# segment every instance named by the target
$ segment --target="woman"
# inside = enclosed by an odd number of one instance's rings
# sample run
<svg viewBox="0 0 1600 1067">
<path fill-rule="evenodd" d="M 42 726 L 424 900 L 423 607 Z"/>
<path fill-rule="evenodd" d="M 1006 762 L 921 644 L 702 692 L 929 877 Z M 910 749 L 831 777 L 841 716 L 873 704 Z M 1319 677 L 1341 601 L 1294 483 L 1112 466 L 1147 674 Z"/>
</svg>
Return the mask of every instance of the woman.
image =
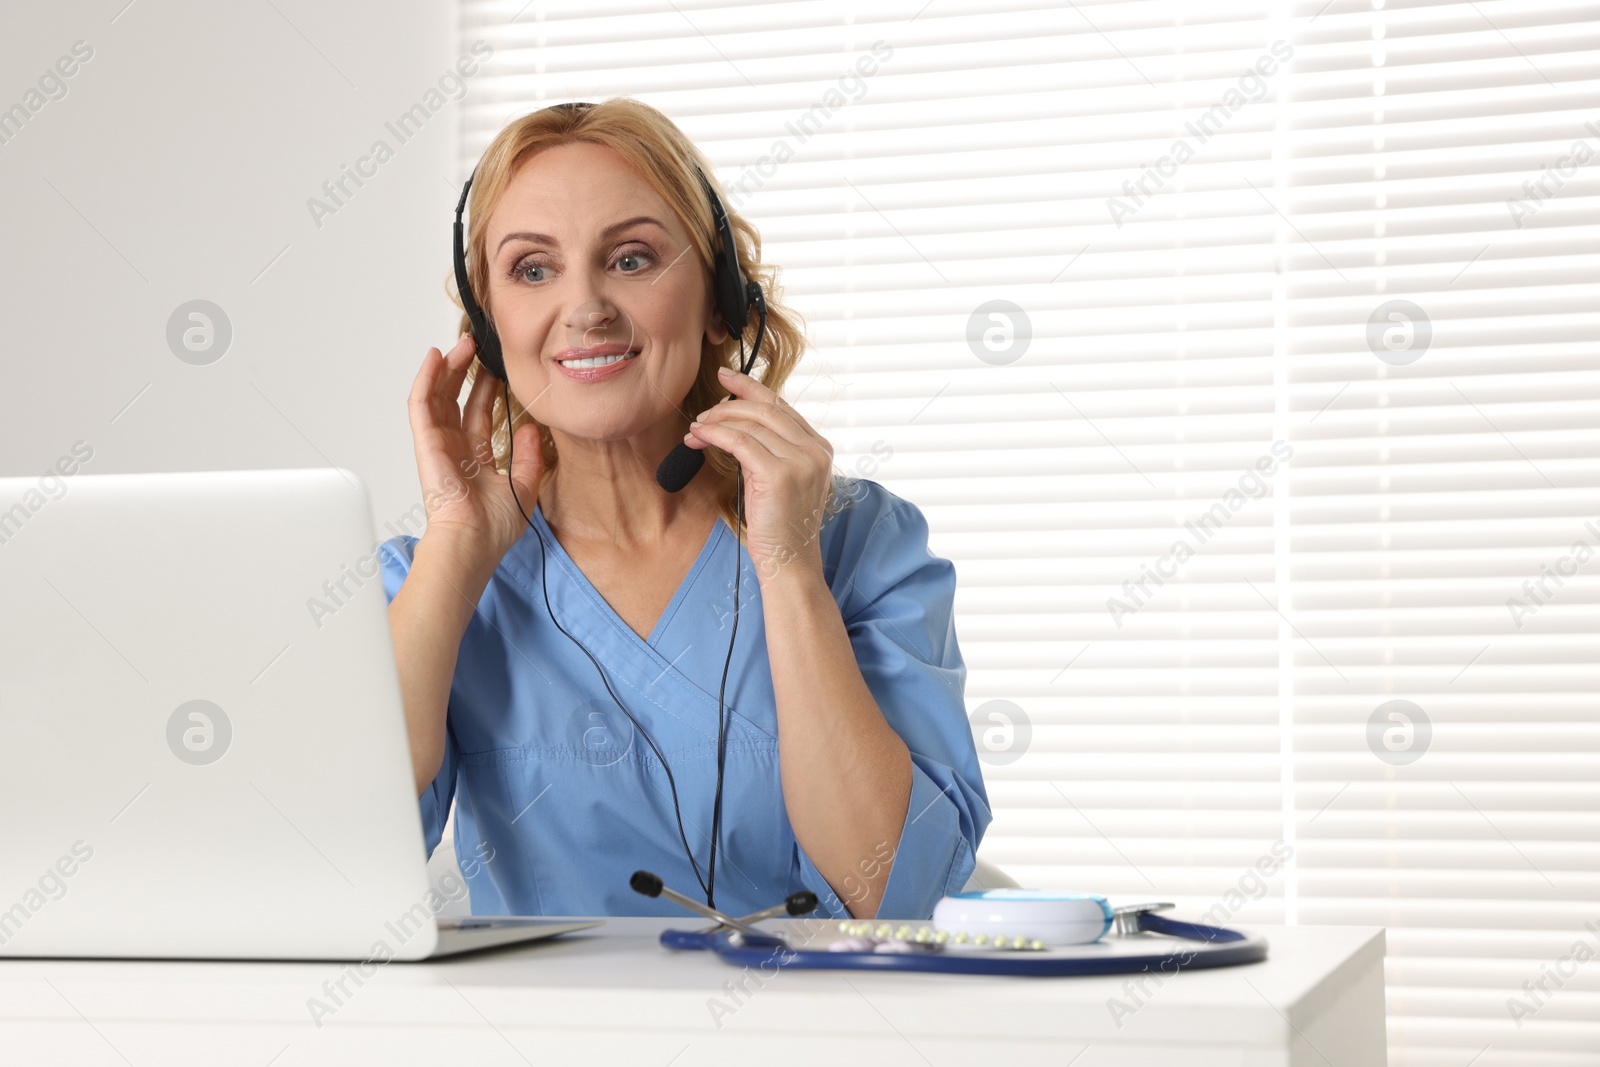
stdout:
<svg viewBox="0 0 1600 1067">
<path fill-rule="evenodd" d="M 410 393 L 409 411 L 428 522 L 424 535 L 385 543 L 385 586 L 429 854 L 454 799 L 458 855 L 475 858 L 468 875 L 476 914 L 682 914 L 631 892 L 628 875 L 641 868 L 733 915 L 755 911 L 809 887 L 832 917 L 928 918 L 939 896 L 962 889 L 991 815 L 962 701 L 965 671 L 953 628 L 954 566 L 929 552 L 921 511 L 872 482 L 834 475 L 829 443 L 778 395 L 805 344 L 796 314 L 784 308 L 752 225 L 729 213 L 744 274 L 763 283 L 767 310 L 760 381 L 732 368 L 741 345 L 716 314 L 711 272 L 721 249 L 709 201 L 693 169 L 712 170 L 672 121 L 640 102 L 621 97 L 593 106 L 548 108 L 513 121 L 489 146 L 475 173 L 466 250 L 470 288 L 501 339 L 506 383 L 485 372 L 468 334 L 447 354 L 430 348 Z M 656 466 L 681 441 L 706 452 L 707 464 L 675 495 L 657 485 Z M 727 714 L 720 816 L 715 817 L 719 695 Z M 737 511 L 737 468 L 743 467 L 744 526 Z"/>
</svg>

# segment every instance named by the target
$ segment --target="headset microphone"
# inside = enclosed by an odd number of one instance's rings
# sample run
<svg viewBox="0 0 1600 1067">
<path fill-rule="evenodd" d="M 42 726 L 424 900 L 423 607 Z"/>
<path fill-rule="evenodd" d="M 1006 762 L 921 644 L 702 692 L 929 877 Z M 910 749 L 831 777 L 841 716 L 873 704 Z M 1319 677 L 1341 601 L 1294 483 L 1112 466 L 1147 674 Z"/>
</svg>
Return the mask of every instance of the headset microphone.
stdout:
<svg viewBox="0 0 1600 1067">
<path fill-rule="evenodd" d="M 768 318 L 763 291 L 757 281 L 748 280 L 739 266 L 731 224 L 722 203 L 702 169 L 695 169 L 708 200 L 722 245 L 716 259 L 713 285 L 717 309 L 731 335 L 739 339 L 742 373 L 748 375 L 758 355 Z M 673 775 L 663 755 L 650 736 L 616 696 L 592 654 L 556 621 L 550 608 L 545 565 L 540 568 L 546 606 L 553 623 L 589 657 L 614 701 L 647 742 L 666 772 L 681 842 L 691 867 L 706 894 L 707 906 L 714 908 L 715 875 L 722 807 L 726 733 L 723 697 L 738 624 L 740 595 L 739 554 L 736 544 L 733 627 L 719 691 L 717 743 L 717 774 L 713 807 L 710 854 L 706 878 L 702 878 L 685 833 Z M 512 422 L 509 388 L 500 337 L 472 293 L 466 262 L 463 217 L 476 169 L 464 185 L 455 213 L 453 233 L 454 270 L 462 306 L 470 324 L 478 359 L 489 373 L 502 381 L 508 425 Z M 704 453 L 681 442 L 657 466 L 656 481 L 665 492 L 677 493 L 687 486 L 704 464 Z M 758 315 L 758 329 L 749 355 L 745 359 L 743 337 L 752 308 Z M 538 535 L 542 561 L 545 557 L 544 540 L 516 493 L 515 481 L 511 482 L 511 493 L 528 526 Z M 738 525 L 743 526 L 742 467 L 736 467 L 736 504 Z M 595 105 L 580 102 L 551 105 L 547 110 L 581 110 Z M 512 448 L 508 439 L 508 481 Z"/>
<path fill-rule="evenodd" d="M 738 264 L 731 226 L 723 206 L 703 172 L 699 172 L 721 239 L 721 252 L 717 261 L 714 283 L 718 310 L 730 333 L 740 340 L 741 372 L 748 375 L 760 348 L 768 315 L 760 284 L 746 279 Z M 687 486 L 703 465 L 704 453 L 680 441 L 658 466 L 656 474 L 657 482 L 665 491 L 675 493 Z M 758 329 L 749 359 L 744 359 L 743 336 L 752 306 L 758 313 Z"/>
</svg>

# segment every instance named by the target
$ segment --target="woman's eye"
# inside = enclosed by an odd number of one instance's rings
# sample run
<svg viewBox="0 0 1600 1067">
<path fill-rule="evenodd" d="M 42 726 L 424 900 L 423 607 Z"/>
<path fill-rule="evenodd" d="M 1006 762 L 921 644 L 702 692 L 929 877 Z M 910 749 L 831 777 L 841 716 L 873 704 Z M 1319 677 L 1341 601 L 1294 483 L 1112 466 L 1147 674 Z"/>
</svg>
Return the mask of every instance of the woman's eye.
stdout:
<svg viewBox="0 0 1600 1067">
<path fill-rule="evenodd" d="M 519 268 L 518 273 L 525 280 L 531 282 L 538 282 L 544 280 L 543 277 L 532 277 L 530 272 L 547 270 L 544 266 L 536 264 L 528 264 Z"/>
<path fill-rule="evenodd" d="M 622 268 L 624 273 L 639 273 L 654 260 L 653 254 L 643 251 L 634 251 L 620 255 L 616 261 Z M 634 269 L 630 269 L 624 265 L 630 260 L 638 260 L 640 265 Z"/>
</svg>

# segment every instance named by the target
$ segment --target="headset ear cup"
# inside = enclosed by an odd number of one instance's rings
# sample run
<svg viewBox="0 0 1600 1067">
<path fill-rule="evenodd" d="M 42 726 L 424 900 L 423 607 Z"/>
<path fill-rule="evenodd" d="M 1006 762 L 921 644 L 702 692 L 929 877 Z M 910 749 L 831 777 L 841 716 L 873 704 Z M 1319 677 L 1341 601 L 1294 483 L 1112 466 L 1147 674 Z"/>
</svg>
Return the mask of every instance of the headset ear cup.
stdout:
<svg viewBox="0 0 1600 1067">
<path fill-rule="evenodd" d="M 506 376 L 500 340 L 496 332 L 476 301 L 471 285 L 465 256 L 463 215 L 476 171 L 474 167 L 474 171 L 465 184 L 456 209 L 453 230 L 453 265 L 459 297 L 470 324 L 478 359 L 493 376 L 505 382 Z"/>
<path fill-rule="evenodd" d="M 725 261 L 719 260 L 715 280 L 718 311 L 731 336 L 736 339 L 741 336 L 748 321 L 749 312 L 748 303 L 741 277 L 734 274 Z"/>
<path fill-rule="evenodd" d="M 500 342 L 497 334 L 491 327 L 482 331 L 474 330 L 474 338 L 478 359 L 484 366 L 486 370 L 496 378 L 503 381 L 507 379 Z M 479 333 L 486 334 L 480 342 Z"/>
<path fill-rule="evenodd" d="M 747 284 L 738 263 L 737 250 L 730 221 L 721 201 L 703 170 L 696 169 L 710 205 L 713 219 L 720 238 L 721 250 L 717 258 L 713 280 L 718 311 L 733 337 L 741 337 L 749 320 L 750 306 L 746 292 Z"/>
</svg>

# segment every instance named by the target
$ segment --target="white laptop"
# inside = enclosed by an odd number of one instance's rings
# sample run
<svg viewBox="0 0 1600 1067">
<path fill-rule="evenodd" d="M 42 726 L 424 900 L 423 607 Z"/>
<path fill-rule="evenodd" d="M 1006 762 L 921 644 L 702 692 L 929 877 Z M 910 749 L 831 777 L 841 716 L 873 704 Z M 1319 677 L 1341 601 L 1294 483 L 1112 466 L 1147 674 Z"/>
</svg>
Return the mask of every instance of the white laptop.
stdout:
<svg viewBox="0 0 1600 1067">
<path fill-rule="evenodd" d="M 559 935 L 600 923 L 535 917 L 439 916 L 448 903 L 430 883 L 368 496 L 356 474 L 326 469 L 0 479 L 0 956 L 412 960 Z"/>
</svg>

